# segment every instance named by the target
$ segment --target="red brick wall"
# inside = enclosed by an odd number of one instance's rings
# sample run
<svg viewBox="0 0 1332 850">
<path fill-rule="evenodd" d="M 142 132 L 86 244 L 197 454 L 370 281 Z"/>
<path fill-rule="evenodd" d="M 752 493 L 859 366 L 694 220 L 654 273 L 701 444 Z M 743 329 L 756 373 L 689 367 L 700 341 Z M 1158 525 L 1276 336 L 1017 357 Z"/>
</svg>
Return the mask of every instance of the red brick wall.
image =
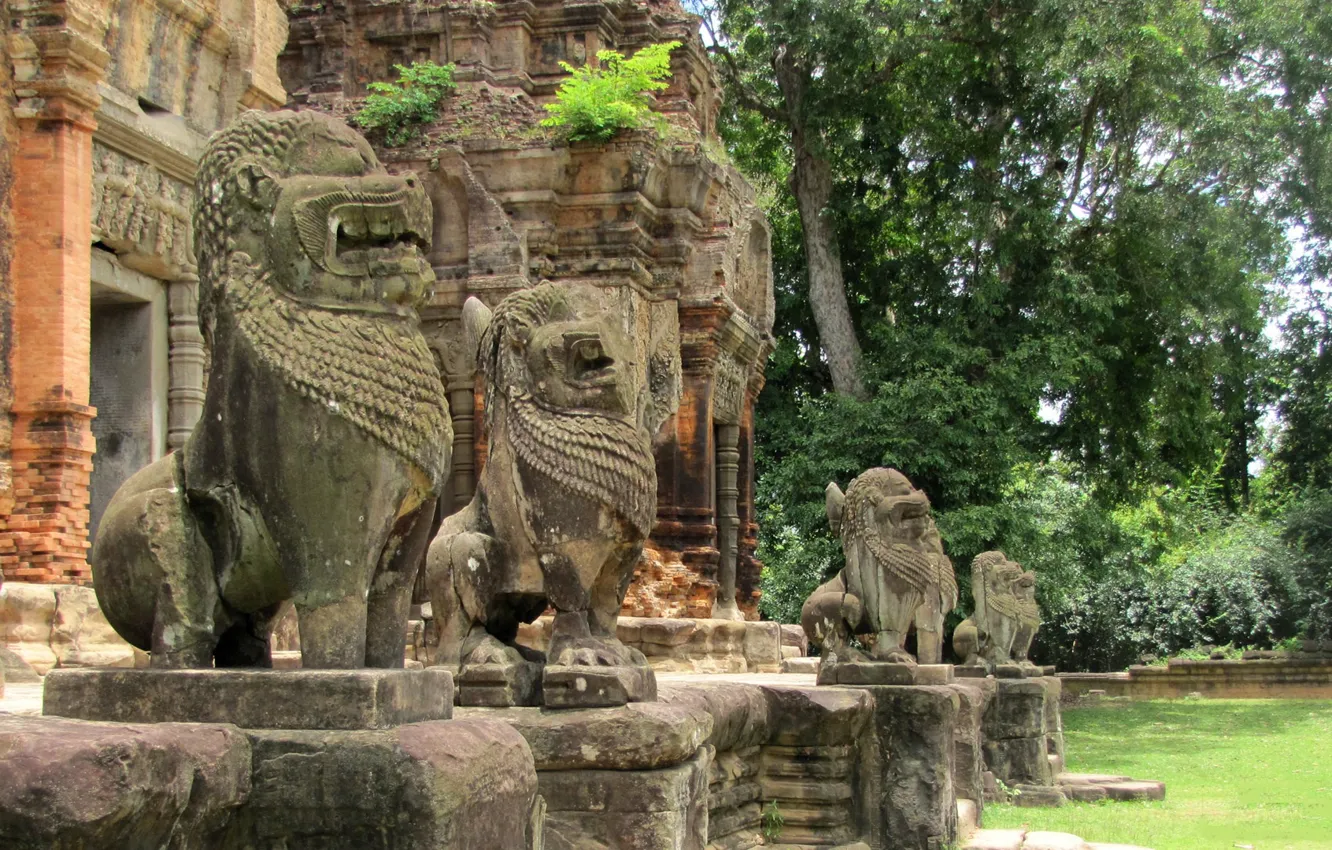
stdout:
<svg viewBox="0 0 1332 850">
<path fill-rule="evenodd" d="M 9 363 L 13 377 L 11 454 L 13 507 L 0 522 L 0 569 L 6 579 L 36 582 L 85 583 L 91 580 L 87 563 L 88 488 L 94 445 L 89 424 L 94 412 L 89 406 L 91 187 L 92 128 L 89 121 L 21 118 L 13 163 L 14 182 L 10 197 L 14 217 L 12 271 L 15 288 Z"/>
</svg>

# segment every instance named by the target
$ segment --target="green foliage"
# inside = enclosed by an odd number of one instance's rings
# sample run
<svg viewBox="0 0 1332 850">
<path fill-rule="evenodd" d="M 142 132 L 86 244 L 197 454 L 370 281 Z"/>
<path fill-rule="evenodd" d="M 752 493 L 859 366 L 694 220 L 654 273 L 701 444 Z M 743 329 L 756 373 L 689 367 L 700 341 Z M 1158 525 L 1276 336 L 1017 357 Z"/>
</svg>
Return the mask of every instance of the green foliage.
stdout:
<svg viewBox="0 0 1332 850">
<path fill-rule="evenodd" d="M 775 841 L 779 836 L 786 821 L 775 800 L 770 800 L 763 809 L 761 827 L 764 837 L 770 842 Z"/>
<path fill-rule="evenodd" d="M 1265 442 L 1258 419 L 1279 396 L 1288 423 L 1275 464 L 1301 486 L 1332 487 L 1332 384 L 1331 333 L 1312 318 L 1286 361 L 1274 356 L 1266 329 L 1298 284 L 1314 284 L 1332 268 L 1332 208 L 1317 190 L 1332 172 L 1332 7 L 1308 0 L 1280 4 L 957 0 L 871 3 L 866 0 L 721 0 L 701 8 L 714 30 L 710 46 L 728 88 L 721 128 L 734 162 L 767 192 L 773 247 L 777 343 L 755 417 L 765 614 L 791 621 L 805 593 L 842 564 L 823 516 L 823 487 L 875 465 L 896 465 L 927 491 L 964 585 L 970 557 L 989 547 L 1013 548 L 1039 569 L 1051 638 L 1065 666 L 1108 670 L 1148 652 L 1206 643 L 1267 644 L 1284 636 L 1313 604 L 1291 574 L 1293 554 L 1277 523 L 1289 499 L 1275 479 L 1254 483 L 1248 467 Z M 834 225 L 869 398 L 856 402 L 834 395 L 811 303 L 801 224 L 790 184 L 796 136 L 831 169 L 832 199 L 822 212 Z"/>
<path fill-rule="evenodd" d="M 1292 572 L 1295 601 L 1293 608 L 1304 636 L 1323 640 L 1332 639 L 1332 494 L 1325 491 L 1314 491 L 1293 506 L 1285 518 L 1284 538 L 1296 551 Z"/>
<path fill-rule="evenodd" d="M 373 82 L 368 85 L 369 93 L 362 109 L 351 119 L 369 133 L 378 134 L 388 148 L 401 146 L 419 136 L 422 127 L 438 119 L 441 103 L 457 88 L 453 78 L 454 64 L 440 65 L 427 61 L 393 66 L 399 75 L 396 83 Z"/>
<path fill-rule="evenodd" d="M 542 126 L 564 128 L 569 141 L 607 142 L 623 130 L 638 129 L 646 123 L 651 115 L 649 92 L 667 89 L 670 72 L 670 54 L 680 41 L 645 46 L 628 59 L 614 50 L 597 51 L 597 60 L 605 65 L 599 68 L 590 63 L 581 68 L 576 68 L 561 60 L 560 65 L 570 76 L 559 87 L 556 102 L 545 107 L 552 115 L 541 122 Z M 661 131 L 661 119 L 656 124 Z"/>
</svg>

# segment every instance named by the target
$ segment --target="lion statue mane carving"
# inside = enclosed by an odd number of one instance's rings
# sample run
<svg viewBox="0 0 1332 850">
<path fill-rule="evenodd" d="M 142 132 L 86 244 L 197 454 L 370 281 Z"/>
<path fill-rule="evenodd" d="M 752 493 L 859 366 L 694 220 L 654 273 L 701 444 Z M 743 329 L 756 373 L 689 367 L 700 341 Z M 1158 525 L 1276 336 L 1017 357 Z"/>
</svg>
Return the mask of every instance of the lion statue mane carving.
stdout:
<svg viewBox="0 0 1332 850">
<path fill-rule="evenodd" d="M 957 603 L 957 589 L 951 562 L 944 553 L 941 538 L 931 518 L 929 498 L 896 469 L 872 468 L 856 478 L 844 494 L 834 482 L 825 491 L 830 525 L 840 536 L 847 566 L 829 581 L 817 588 L 802 606 L 802 626 L 812 642 L 821 645 L 824 664 L 862 659 L 863 655 L 849 644 L 852 636 L 873 636 L 872 660 L 912 664 L 917 661 L 904 648 L 910 627 L 915 623 L 921 660 L 931 664 L 940 661 L 942 619 Z"/>
<path fill-rule="evenodd" d="M 115 630 L 163 667 L 270 666 L 269 635 L 275 617 L 289 599 L 296 608 L 306 668 L 401 667 L 412 580 L 428 543 L 436 500 L 450 464 L 451 430 L 445 391 L 420 328 L 417 309 L 429 296 L 434 276 L 422 251 L 431 235 L 431 208 L 415 177 L 389 175 L 363 137 L 336 120 L 315 112 L 247 113 L 211 139 L 199 165 L 194 225 L 199 267 L 199 318 L 212 357 L 203 414 L 184 448 L 142 469 L 121 486 L 104 514 L 90 557 L 98 600 Z"/>
<path fill-rule="evenodd" d="M 491 312 L 473 297 L 464 308 L 464 323 L 477 345 L 479 371 L 483 378 L 488 457 L 470 505 L 445 519 L 427 556 L 427 573 L 438 644 L 434 661 L 460 671 L 460 697 L 465 704 L 612 705 L 655 698 L 655 681 L 644 657 L 615 638 L 618 614 L 643 545 L 655 519 L 657 480 L 650 436 L 647 383 L 637 373 L 632 346 L 610 313 L 586 293 L 545 282 L 509 295 Z M 516 643 L 519 624 L 531 622 L 550 605 L 556 612 L 547 656 Z"/>
<path fill-rule="evenodd" d="M 1001 551 L 987 551 L 975 557 L 972 566 L 972 588 L 975 606 L 972 616 L 958 626 L 953 635 L 953 649 L 966 666 L 983 666 L 991 671 L 1001 665 L 1017 664 L 1026 667 L 1031 667 L 1028 657 L 1030 646 L 1041 621 L 1035 598 L 1035 575 L 1011 560 Z"/>
</svg>

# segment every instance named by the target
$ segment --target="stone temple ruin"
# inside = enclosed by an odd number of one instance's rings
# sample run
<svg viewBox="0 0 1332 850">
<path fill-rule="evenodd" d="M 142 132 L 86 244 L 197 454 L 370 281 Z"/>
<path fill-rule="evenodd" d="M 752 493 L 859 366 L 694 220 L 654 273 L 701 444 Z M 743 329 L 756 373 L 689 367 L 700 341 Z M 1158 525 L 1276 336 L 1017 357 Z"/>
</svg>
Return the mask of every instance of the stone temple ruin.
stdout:
<svg viewBox="0 0 1332 850">
<path fill-rule="evenodd" d="M 743 177 L 715 159 L 719 89 L 691 19 L 675 2 L 496 2 L 177 0 L 116 3 L 0 3 L 0 82 L 20 105 L 0 108 L 0 267 L 10 310 L 8 486 L 0 545 L 0 671 L 43 681 L 41 717 L 0 714 L 0 847 L 729 849 L 756 847 L 940 850 L 964 840 L 988 804 L 1017 787 L 1027 802 L 1158 797 L 1162 786 L 1064 772 L 1059 678 L 1030 664 L 1032 577 L 999 556 L 976 572 L 978 610 L 953 639 L 966 664 L 944 664 L 943 616 L 957 604 L 957 582 L 923 494 L 899 470 L 875 469 L 828 491 L 829 522 L 842 538 L 847 567 L 807 601 L 804 628 L 825 656 L 806 660 L 800 628 L 757 621 L 753 423 L 773 314 L 767 223 Z M 670 88 L 655 100 L 671 129 L 630 134 L 604 145 L 566 144 L 536 127 L 568 61 L 678 39 Z M 426 136 L 405 148 L 375 149 L 346 124 L 367 84 L 416 58 L 456 63 L 459 88 Z"/>
</svg>

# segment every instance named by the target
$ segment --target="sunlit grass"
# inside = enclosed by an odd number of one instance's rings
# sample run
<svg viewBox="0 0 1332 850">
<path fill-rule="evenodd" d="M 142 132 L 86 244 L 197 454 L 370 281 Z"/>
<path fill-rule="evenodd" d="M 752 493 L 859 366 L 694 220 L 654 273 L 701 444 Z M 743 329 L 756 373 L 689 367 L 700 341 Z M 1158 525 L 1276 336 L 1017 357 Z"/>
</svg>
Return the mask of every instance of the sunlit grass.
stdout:
<svg viewBox="0 0 1332 850">
<path fill-rule="evenodd" d="M 984 813 L 985 828 L 1021 827 L 1074 833 L 1090 841 L 1134 844 L 1161 850 L 1229 850 L 1250 845 L 1255 850 L 1332 850 L 1332 700 L 1163 700 L 1144 702 L 1112 702 L 1064 711 L 1068 771 L 1113 773 L 1166 781 L 1166 799 L 1161 802 L 1070 804 L 1058 809 L 1035 809 L 988 805 Z"/>
</svg>

